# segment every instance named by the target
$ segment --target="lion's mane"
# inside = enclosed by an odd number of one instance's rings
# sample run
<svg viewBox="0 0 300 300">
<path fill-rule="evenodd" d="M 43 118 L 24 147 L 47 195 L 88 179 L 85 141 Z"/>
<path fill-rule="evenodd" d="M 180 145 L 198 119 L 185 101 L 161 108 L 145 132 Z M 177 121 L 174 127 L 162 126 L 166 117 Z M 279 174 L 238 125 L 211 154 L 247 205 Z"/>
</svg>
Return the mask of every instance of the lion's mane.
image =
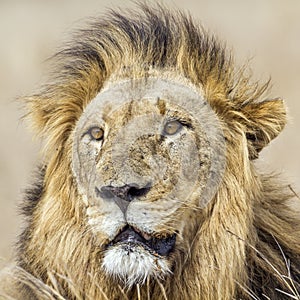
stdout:
<svg viewBox="0 0 300 300">
<path fill-rule="evenodd" d="M 221 299 L 258 299 L 266 295 L 271 299 L 288 299 L 287 293 L 295 295 L 300 292 L 299 284 L 300 280 L 300 220 L 289 206 L 289 202 L 295 195 L 288 185 L 282 184 L 274 175 L 261 175 L 253 165 L 261 149 L 280 133 L 286 122 L 286 113 L 281 99 L 260 101 L 269 84 L 251 83 L 243 68 L 238 70 L 234 67 L 232 58 L 223 45 L 194 22 L 191 17 L 179 12 L 171 12 L 161 6 L 149 7 L 142 4 L 140 11 L 127 14 L 113 11 L 102 19 L 92 21 L 89 27 L 78 32 L 71 43 L 54 57 L 55 65 L 52 78 L 38 93 L 26 98 L 27 109 L 34 128 L 44 142 L 44 163 L 34 188 L 29 191 L 23 209 L 28 223 L 19 241 L 17 278 L 25 271 L 36 279 L 27 285 L 24 274 L 18 285 L 22 297 L 41 297 L 41 287 L 37 283 L 49 285 L 42 297 L 55 297 L 53 290 L 68 299 L 134 299 L 139 297 L 143 299 Z M 201 86 L 208 102 L 222 121 L 227 150 L 225 174 L 215 197 L 201 212 L 201 225 L 190 232 L 195 241 L 178 259 L 172 273 L 162 281 L 149 280 L 143 285 L 135 285 L 129 289 L 122 287 L 122 283 L 107 276 L 100 268 L 101 249 L 97 248 L 94 237 L 85 224 L 84 205 L 78 200 L 78 193 L 71 166 L 73 137 L 75 125 L 87 105 L 101 90 L 105 82 L 118 73 L 124 78 L 139 77 L 150 69 L 176 72 L 196 86 Z"/>
</svg>

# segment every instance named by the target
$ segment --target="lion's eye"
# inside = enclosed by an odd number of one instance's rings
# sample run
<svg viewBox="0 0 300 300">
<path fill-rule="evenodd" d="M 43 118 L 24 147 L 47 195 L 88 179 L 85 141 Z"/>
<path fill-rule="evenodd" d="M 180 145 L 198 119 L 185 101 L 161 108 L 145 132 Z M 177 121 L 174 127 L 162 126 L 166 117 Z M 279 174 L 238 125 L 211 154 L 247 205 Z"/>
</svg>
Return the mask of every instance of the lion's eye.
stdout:
<svg viewBox="0 0 300 300">
<path fill-rule="evenodd" d="M 165 134 L 169 135 L 173 135 L 177 133 L 182 128 L 182 124 L 178 121 L 174 120 L 173 121 L 169 121 L 169 122 L 165 124 L 164 131 Z"/>
<path fill-rule="evenodd" d="M 98 127 L 92 127 L 88 132 L 92 139 L 98 141 L 102 140 L 104 135 L 104 133 L 103 129 L 102 129 Z"/>
</svg>

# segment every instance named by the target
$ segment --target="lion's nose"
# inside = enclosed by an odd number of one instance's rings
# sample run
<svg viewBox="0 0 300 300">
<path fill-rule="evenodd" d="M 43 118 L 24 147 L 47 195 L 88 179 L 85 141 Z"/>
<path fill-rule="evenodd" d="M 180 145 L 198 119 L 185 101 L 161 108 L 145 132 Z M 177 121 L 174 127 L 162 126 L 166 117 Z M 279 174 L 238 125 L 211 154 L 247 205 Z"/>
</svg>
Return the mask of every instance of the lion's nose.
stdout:
<svg viewBox="0 0 300 300">
<path fill-rule="evenodd" d="M 116 202 L 116 204 L 121 208 L 122 212 L 126 211 L 129 204 L 132 200 L 137 199 L 147 194 L 151 188 L 149 184 L 144 187 L 139 187 L 139 185 L 134 183 L 131 184 L 127 184 L 123 186 L 118 187 L 112 186 L 104 186 L 100 188 L 99 192 L 101 197 L 107 199 L 111 199 Z"/>
</svg>

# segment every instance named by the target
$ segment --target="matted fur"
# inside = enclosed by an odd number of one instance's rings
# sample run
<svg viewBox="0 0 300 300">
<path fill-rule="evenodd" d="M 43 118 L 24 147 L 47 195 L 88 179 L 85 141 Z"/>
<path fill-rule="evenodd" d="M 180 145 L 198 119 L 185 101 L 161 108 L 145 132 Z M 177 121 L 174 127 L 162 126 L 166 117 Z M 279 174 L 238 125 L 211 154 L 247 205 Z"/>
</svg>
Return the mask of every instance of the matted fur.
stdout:
<svg viewBox="0 0 300 300">
<path fill-rule="evenodd" d="M 49 293 L 53 290 L 67 299 L 136 299 L 229 299 L 262 299 L 264 294 L 271 299 L 288 299 L 287 293 L 299 298 L 300 225 L 299 217 L 289 207 L 289 201 L 295 196 L 288 185 L 281 184 L 274 176 L 258 174 L 253 161 L 267 144 L 280 133 L 286 122 L 286 114 L 283 101 L 279 99 L 261 101 L 267 85 L 252 84 L 242 70 L 236 72 L 231 56 L 215 38 L 207 33 L 188 16 L 180 12 L 171 12 L 161 6 L 149 7 L 141 4 L 140 10 L 129 14 L 113 11 L 101 19 L 92 21 L 90 26 L 76 34 L 73 42 L 55 56 L 54 77 L 36 94 L 26 98 L 28 113 L 35 130 L 44 141 L 45 167 L 40 179 L 42 183 L 26 200 L 24 208 L 28 224 L 19 241 L 18 265 L 39 281 L 50 286 Z M 159 72 L 166 71 L 178 74 L 203 90 L 205 98 L 222 121 L 227 150 L 227 163 L 225 173 L 216 195 L 207 207 L 192 213 L 190 237 L 194 237 L 193 243 L 181 252 L 172 271 L 164 280 L 148 279 L 145 284 L 125 289 L 117 278 L 110 277 L 100 268 L 102 253 L 85 221 L 85 207 L 79 199 L 77 188 L 71 168 L 73 134 L 75 126 L 85 107 L 98 93 L 108 79 L 137 78 L 146 76 L 149 69 Z M 21 299 L 33 299 L 34 295 L 41 295 L 41 285 L 26 282 L 24 275 L 18 284 Z"/>
</svg>

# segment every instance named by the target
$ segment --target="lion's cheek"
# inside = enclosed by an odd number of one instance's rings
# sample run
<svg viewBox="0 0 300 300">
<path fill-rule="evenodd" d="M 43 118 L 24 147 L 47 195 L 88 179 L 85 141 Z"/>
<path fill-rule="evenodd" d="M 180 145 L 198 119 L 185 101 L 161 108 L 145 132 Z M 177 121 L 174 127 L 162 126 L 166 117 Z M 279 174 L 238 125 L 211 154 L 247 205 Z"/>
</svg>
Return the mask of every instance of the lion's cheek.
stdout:
<svg viewBox="0 0 300 300">
<path fill-rule="evenodd" d="M 87 208 L 86 212 L 87 222 L 93 233 L 99 243 L 99 246 L 104 245 L 115 237 L 121 228 L 125 226 L 126 222 L 123 214 L 120 210 L 116 208 L 114 209 L 110 209 L 106 207 L 106 209 L 102 209 L 98 206 L 92 206 Z"/>
</svg>

